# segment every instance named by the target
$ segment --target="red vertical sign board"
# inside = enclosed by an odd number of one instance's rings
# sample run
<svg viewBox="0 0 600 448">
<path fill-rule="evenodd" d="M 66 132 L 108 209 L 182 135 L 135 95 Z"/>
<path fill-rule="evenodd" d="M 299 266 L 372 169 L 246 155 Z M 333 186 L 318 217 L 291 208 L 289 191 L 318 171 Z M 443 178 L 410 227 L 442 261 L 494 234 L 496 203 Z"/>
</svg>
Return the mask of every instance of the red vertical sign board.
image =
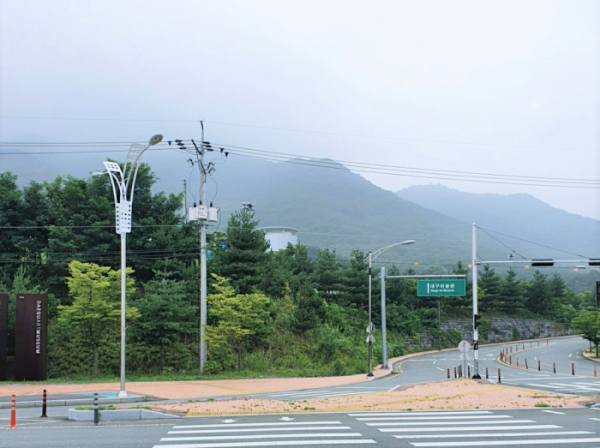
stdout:
<svg viewBox="0 0 600 448">
<path fill-rule="evenodd" d="M 47 339 L 47 294 L 17 294 L 16 313 L 15 358 L 14 379 L 18 381 L 40 381 L 46 379 Z"/>
<path fill-rule="evenodd" d="M 0 293 L 0 380 L 6 380 L 8 374 L 7 357 L 7 353 L 8 347 L 7 347 L 8 313 L 8 294 Z"/>
</svg>

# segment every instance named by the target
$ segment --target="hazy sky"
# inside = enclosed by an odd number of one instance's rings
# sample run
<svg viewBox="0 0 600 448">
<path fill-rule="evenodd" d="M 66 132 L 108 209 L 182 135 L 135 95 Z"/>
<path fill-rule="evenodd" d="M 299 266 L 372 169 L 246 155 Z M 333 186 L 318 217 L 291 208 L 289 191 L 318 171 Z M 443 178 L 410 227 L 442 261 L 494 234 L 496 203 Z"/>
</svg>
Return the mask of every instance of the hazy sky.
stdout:
<svg viewBox="0 0 600 448">
<path fill-rule="evenodd" d="M 600 180 L 600 43 L 600 0 L 491 1 L 303 1 L 63 0 L 1 0 L 0 142 L 38 138 L 58 142 L 137 141 L 161 131 L 167 139 L 199 137 L 198 119 L 207 120 L 207 140 L 269 151 L 386 165 L 511 175 Z M 528 193 L 568 211 L 600 219 L 599 190 L 467 182 L 361 173 L 375 184 L 393 191 L 415 184 L 440 183 L 473 193 Z"/>
</svg>

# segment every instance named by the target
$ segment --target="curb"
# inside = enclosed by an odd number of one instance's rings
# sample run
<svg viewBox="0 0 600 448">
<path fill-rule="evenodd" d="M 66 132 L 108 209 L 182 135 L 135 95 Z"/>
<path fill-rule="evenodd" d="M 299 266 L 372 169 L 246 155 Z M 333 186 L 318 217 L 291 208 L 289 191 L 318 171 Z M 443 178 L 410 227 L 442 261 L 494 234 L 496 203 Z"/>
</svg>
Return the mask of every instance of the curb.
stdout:
<svg viewBox="0 0 600 448">
<path fill-rule="evenodd" d="M 399 357 L 395 360 L 388 360 L 390 371 L 384 374 L 375 377 L 369 380 L 370 381 L 388 376 L 395 372 L 400 373 L 399 371 L 395 371 L 395 365 L 407 359 L 414 357 L 421 356 L 433 353 L 439 353 L 449 351 L 457 350 L 456 346 L 455 347 L 445 348 L 441 350 L 434 349 L 410 354 Z M 556 339 L 572 337 L 578 335 L 564 335 L 562 336 L 557 336 L 522 340 L 516 341 L 497 342 L 482 344 L 480 344 L 480 348 L 484 348 L 503 345 L 530 343 L 552 339 Z M 541 347 L 532 347 L 532 349 L 539 348 Z M 526 348 L 525 350 L 521 350 L 520 352 L 530 349 Z"/>
<path fill-rule="evenodd" d="M 125 409 L 121 410 L 105 410 L 99 411 L 99 421 L 114 421 L 137 420 L 162 419 L 167 419 L 182 418 L 176 415 L 141 409 Z M 67 419 L 74 421 L 94 421 L 94 410 L 83 410 L 69 409 Z"/>
<path fill-rule="evenodd" d="M 585 349 L 582 353 L 583 357 L 588 360 L 592 362 L 599 363 L 600 363 L 600 359 L 591 358 L 585 353 Z"/>
<path fill-rule="evenodd" d="M 543 369 L 538 371 L 536 368 L 527 369 L 523 366 L 518 366 L 515 364 L 510 364 L 506 361 L 502 361 L 499 356 L 496 360 L 498 363 L 508 368 L 526 371 L 531 371 L 543 373 L 548 373 L 554 375 L 559 375 L 569 377 L 577 377 L 596 378 L 592 375 L 584 375 L 578 374 L 574 375 L 567 373 L 556 373 L 550 370 Z M 531 348 L 522 349 L 519 351 L 512 354 L 516 354 L 524 352 L 530 350 L 536 349 L 542 347 L 533 347 Z M 582 351 L 583 357 L 593 362 L 600 363 L 600 360 L 591 359 L 586 356 Z M 510 355 L 504 355 L 507 356 L 512 356 Z"/>
<path fill-rule="evenodd" d="M 81 399 L 51 400 L 47 400 L 47 407 L 68 406 L 91 405 L 94 403 L 94 398 L 83 398 Z M 98 404 L 112 404 L 135 403 L 148 401 L 146 396 L 133 396 L 135 397 L 117 398 L 98 398 Z M 17 401 L 16 406 L 18 408 L 29 408 L 42 407 L 43 403 L 42 401 Z M 0 409 L 10 409 L 12 403 L 8 402 L 0 402 Z"/>
</svg>

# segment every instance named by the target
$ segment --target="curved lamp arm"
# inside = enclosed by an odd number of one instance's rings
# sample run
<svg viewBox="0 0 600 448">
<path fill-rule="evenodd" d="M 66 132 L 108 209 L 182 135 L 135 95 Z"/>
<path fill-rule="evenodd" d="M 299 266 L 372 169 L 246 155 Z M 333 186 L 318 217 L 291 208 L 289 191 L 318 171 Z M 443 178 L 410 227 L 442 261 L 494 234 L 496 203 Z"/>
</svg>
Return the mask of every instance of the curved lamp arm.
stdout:
<svg viewBox="0 0 600 448">
<path fill-rule="evenodd" d="M 415 243 L 415 240 L 407 240 L 402 242 L 389 245 L 385 247 L 379 249 L 373 252 L 369 252 L 369 255 L 363 260 L 364 262 L 368 261 L 369 265 L 380 255 L 388 249 L 392 248 L 393 247 L 403 245 L 407 245 Z"/>
</svg>

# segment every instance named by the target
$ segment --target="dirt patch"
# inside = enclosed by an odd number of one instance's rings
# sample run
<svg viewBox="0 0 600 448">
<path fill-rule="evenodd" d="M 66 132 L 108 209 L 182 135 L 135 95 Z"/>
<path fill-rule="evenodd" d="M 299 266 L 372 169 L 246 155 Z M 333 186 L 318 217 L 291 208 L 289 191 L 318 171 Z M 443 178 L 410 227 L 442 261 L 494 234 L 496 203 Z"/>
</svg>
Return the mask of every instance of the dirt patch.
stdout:
<svg viewBox="0 0 600 448">
<path fill-rule="evenodd" d="M 591 397 L 574 397 L 515 388 L 467 379 L 462 379 L 410 386 L 403 386 L 391 392 L 343 397 L 288 401 L 282 401 L 251 399 L 237 399 L 217 401 L 199 401 L 159 406 L 156 410 L 185 413 L 189 416 L 200 415 L 219 415 L 265 413 L 304 412 L 366 411 L 375 410 L 379 411 L 467 409 L 558 407 L 581 406 L 592 401 Z"/>
</svg>

